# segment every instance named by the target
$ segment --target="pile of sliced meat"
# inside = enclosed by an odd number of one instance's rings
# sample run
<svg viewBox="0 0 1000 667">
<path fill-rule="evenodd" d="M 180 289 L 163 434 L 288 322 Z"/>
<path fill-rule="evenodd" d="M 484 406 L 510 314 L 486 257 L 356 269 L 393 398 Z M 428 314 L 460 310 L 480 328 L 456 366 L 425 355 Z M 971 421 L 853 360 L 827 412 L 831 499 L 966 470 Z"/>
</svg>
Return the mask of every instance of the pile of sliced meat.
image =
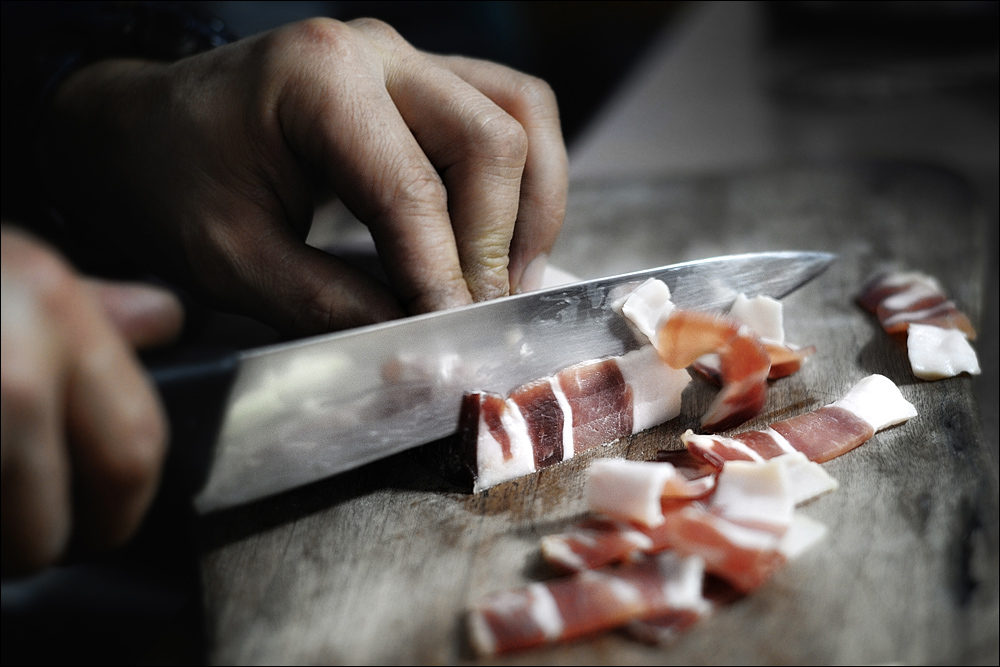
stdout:
<svg viewBox="0 0 1000 667">
<path fill-rule="evenodd" d="M 858 302 L 863 308 L 876 315 L 885 331 L 891 335 L 906 336 L 909 360 L 914 375 L 925 380 L 935 380 L 956 376 L 964 372 L 975 375 L 981 373 L 977 357 L 969 341 L 976 339 L 976 333 L 968 317 L 947 297 L 938 281 L 926 274 L 915 272 L 892 272 L 877 276 L 865 286 L 858 298 Z"/>
<path fill-rule="evenodd" d="M 638 287 L 621 307 L 643 345 L 637 350 L 618 357 L 588 361 L 566 368 L 557 374 L 525 384 L 506 396 L 485 392 L 471 392 L 464 397 L 459 423 L 460 446 L 466 467 L 472 472 L 475 492 L 563 461 L 574 455 L 666 422 L 680 414 L 682 392 L 690 381 L 688 366 L 721 386 L 719 394 L 702 419 L 702 429 L 712 432 L 733 428 L 759 414 L 765 402 L 768 380 L 786 376 L 798 370 L 815 348 L 798 348 L 785 342 L 781 303 L 767 297 L 738 298 L 727 316 L 676 308 L 663 281 L 650 280 Z"/>
<path fill-rule="evenodd" d="M 889 379 L 875 374 L 860 381 L 840 400 L 810 413 L 772 424 L 765 431 L 750 431 L 730 437 L 685 433 L 682 438 L 687 450 L 663 454 L 672 461 L 641 462 L 598 458 L 590 467 L 585 499 L 594 515 L 565 533 L 543 537 L 540 551 L 548 562 L 571 575 L 486 597 L 468 614 L 472 644 L 480 655 L 490 656 L 622 627 L 645 641 L 668 641 L 709 613 L 714 605 L 706 591 L 706 573 L 720 579 L 733 591 L 744 595 L 763 585 L 783 564 L 809 548 L 825 535 L 825 527 L 794 511 L 797 506 L 838 486 L 818 463 L 845 453 L 871 438 L 875 432 L 915 417 L 916 411 Z"/>
<path fill-rule="evenodd" d="M 780 303 L 765 297 L 739 298 L 727 316 L 675 308 L 664 283 L 652 280 L 639 287 L 620 308 L 646 346 L 623 357 L 587 362 L 520 388 L 507 397 L 478 393 L 467 395 L 462 415 L 462 432 L 477 469 L 477 490 L 568 458 L 574 454 L 676 417 L 689 368 L 722 387 L 702 420 L 702 434 L 687 430 L 680 438 L 683 449 L 661 452 L 656 462 L 597 459 L 590 466 L 584 495 L 591 515 L 564 533 L 544 536 L 539 547 L 545 560 L 566 576 L 487 596 L 468 614 L 472 645 L 480 655 L 491 656 L 623 627 L 642 641 L 669 642 L 717 606 L 757 589 L 785 564 L 821 539 L 827 528 L 795 511 L 798 506 L 837 488 L 837 483 L 820 465 L 869 441 L 877 432 L 915 417 L 916 411 L 890 379 L 876 374 L 860 380 L 839 400 L 808 413 L 729 436 L 717 435 L 760 413 L 769 381 L 795 372 L 814 350 L 785 343 Z M 864 302 L 894 332 L 905 320 L 912 340 L 918 320 L 941 316 L 966 340 L 968 320 L 953 308 L 925 301 L 927 282 L 910 289 L 895 277 L 873 286 Z"/>
</svg>

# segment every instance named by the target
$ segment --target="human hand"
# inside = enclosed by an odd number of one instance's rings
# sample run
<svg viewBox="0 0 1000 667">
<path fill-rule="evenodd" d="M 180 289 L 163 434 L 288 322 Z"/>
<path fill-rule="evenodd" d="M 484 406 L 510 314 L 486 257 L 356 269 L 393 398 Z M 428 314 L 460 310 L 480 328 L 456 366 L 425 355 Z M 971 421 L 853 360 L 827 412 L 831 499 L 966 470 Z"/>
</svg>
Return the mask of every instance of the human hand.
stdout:
<svg viewBox="0 0 1000 667">
<path fill-rule="evenodd" d="M 0 480 L 0 518 L 2 525 L 2 568 L 4 575 L 26 573 L 57 561 L 72 540 L 86 550 L 111 548 L 124 542 L 136 529 L 155 492 L 167 433 L 161 408 L 130 347 L 163 343 L 178 334 L 183 316 L 179 302 L 167 292 L 143 286 L 82 279 L 49 248 L 23 232 L 4 226 L 0 232 L 0 320 Z"/>
<path fill-rule="evenodd" d="M 544 82 L 492 63 L 419 53 L 386 24 L 366 18 L 346 23 L 313 18 L 170 64 L 120 60 L 99 62 L 76 73 L 59 89 L 41 152 L 44 170 L 60 209 L 72 219 L 101 229 L 159 270 L 216 305 L 247 313 L 291 333 L 315 333 L 485 300 L 536 286 L 565 214 L 567 166 L 554 96 Z M 316 202 L 334 192 L 371 231 L 392 291 L 343 262 L 304 243 Z"/>
</svg>

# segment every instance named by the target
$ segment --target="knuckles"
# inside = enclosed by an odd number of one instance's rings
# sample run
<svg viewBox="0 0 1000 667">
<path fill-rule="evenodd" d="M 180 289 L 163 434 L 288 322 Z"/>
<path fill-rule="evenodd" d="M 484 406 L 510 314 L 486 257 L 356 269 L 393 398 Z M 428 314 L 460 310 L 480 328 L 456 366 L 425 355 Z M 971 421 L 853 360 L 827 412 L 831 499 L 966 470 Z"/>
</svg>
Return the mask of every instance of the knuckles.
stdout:
<svg viewBox="0 0 1000 667">
<path fill-rule="evenodd" d="M 533 76 L 521 74 L 522 78 L 517 87 L 517 94 L 529 113 L 537 117 L 558 119 L 558 105 L 555 93 L 551 86 L 544 80 Z"/>
<path fill-rule="evenodd" d="M 522 169 L 526 160 L 528 148 L 528 135 L 521 123 L 505 112 L 478 114 L 469 127 L 470 134 L 469 138 L 478 154 L 487 156 L 491 159 Z"/>
</svg>

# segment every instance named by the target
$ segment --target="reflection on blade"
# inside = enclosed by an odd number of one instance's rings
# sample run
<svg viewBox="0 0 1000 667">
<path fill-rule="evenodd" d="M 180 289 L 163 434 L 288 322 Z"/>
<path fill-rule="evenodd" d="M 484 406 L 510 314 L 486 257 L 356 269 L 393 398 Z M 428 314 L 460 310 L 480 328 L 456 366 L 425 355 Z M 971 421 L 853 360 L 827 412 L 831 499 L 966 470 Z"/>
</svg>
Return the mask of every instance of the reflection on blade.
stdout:
<svg viewBox="0 0 1000 667">
<path fill-rule="evenodd" d="M 576 284 L 253 351 L 243 356 L 222 426 L 209 479 L 194 503 L 201 513 L 232 506 L 292 488 L 454 433 L 463 392 L 474 389 L 506 394 L 519 385 L 587 359 L 623 354 L 637 347 L 634 337 L 613 306 L 650 276 L 666 281 L 680 306 L 713 309 L 727 307 L 738 293 L 783 296 L 824 270 L 833 257 L 822 253 L 767 253 L 704 260 Z"/>
</svg>

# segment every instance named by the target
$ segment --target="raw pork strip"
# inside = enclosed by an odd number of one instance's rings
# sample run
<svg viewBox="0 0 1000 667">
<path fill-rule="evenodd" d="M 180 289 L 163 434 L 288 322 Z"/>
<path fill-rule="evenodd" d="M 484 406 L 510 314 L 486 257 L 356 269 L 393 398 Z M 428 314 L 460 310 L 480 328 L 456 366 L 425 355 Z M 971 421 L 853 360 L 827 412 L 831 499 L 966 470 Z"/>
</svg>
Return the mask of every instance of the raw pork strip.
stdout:
<svg viewBox="0 0 1000 667">
<path fill-rule="evenodd" d="M 767 378 L 770 368 L 770 359 L 758 336 L 738 323 L 722 316 L 687 310 L 675 309 L 658 332 L 656 349 L 667 364 L 674 368 L 686 368 L 704 354 L 717 353 L 719 357 L 722 388 L 701 420 L 702 428 L 709 431 L 720 431 L 732 428 L 757 415 L 763 407 L 766 398 Z"/>
<path fill-rule="evenodd" d="M 497 593 L 488 596 L 470 612 L 468 622 L 473 647 L 480 656 L 491 656 L 571 639 L 619 627 L 635 619 L 674 613 L 692 614 L 697 618 L 709 613 L 710 605 L 702 596 L 703 562 L 697 557 L 682 558 L 670 552 L 613 568 L 586 571 L 549 582 L 532 584 L 525 588 Z"/>
<path fill-rule="evenodd" d="M 895 272 L 878 276 L 865 286 L 858 298 L 858 303 L 867 310 L 877 315 L 884 329 L 891 334 L 905 332 L 911 323 L 927 324 L 949 329 L 962 330 L 970 341 L 976 339 L 976 333 L 968 317 L 958 309 L 954 302 L 949 300 L 937 280 L 925 274 L 917 272 Z"/>
<path fill-rule="evenodd" d="M 761 461 L 795 451 L 802 451 L 811 461 L 824 462 L 840 456 L 870 439 L 875 432 L 907 420 L 916 415 L 916 410 L 903 396 L 892 381 L 880 375 L 872 375 L 858 382 L 842 399 L 815 411 L 775 423 L 763 431 L 751 431 L 728 437 L 713 435 L 697 435 L 689 430 L 682 436 L 682 440 L 693 454 L 719 467 L 725 462 L 734 460 Z"/>
<path fill-rule="evenodd" d="M 680 411 L 681 393 L 691 379 L 686 371 L 670 368 L 650 345 L 618 357 L 585 362 L 567 368 L 555 375 L 520 386 L 507 398 L 485 392 L 470 393 L 464 398 L 459 423 L 462 456 L 472 473 L 475 492 L 552 465 L 589 449 L 641 431 L 676 417 Z"/>
<path fill-rule="evenodd" d="M 705 560 L 706 571 L 721 577 L 744 593 L 757 588 L 792 555 L 800 553 L 822 537 L 824 529 L 814 522 L 794 515 L 794 489 L 789 480 L 789 468 L 783 461 L 775 460 L 766 463 L 728 462 L 720 474 L 715 493 L 708 501 L 664 501 L 660 525 L 650 527 L 612 521 L 590 522 L 584 529 L 546 537 L 543 556 L 550 562 L 564 569 L 598 566 L 631 558 L 638 553 L 656 553 L 670 549 L 682 554 L 699 556 Z M 637 536 L 636 531 L 648 538 L 648 542 Z"/>
<path fill-rule="evenodd" d="M 976 333 L 968 317 L 958 309 L 954 302 L 948 300 L 938 282 L 932 277 L 916 272 L 898 272 L 880 276 L 868 283 L 858 298 L 859 305 L 876 314 L 885 330 L 891 334 L 906 334 L 908 355 L 913 374 L 924 380 L 935 380 L 956 376 L 964 372 L 974 375 L 981 373 L 976 354 L 969 341 L 976 339 Z"/>
<path fill-rule="evenodd" d="M 690 481 L 670 463 L 633 461 L 618 459 L 597 459 L 590 465 L 585 490 L 586 500 L 589 510 L 649 527 L 654 527 L 663 522 L 662 499 L 683 499 L 703 497 L 712 491 L 715 485 L 713 476 Z"/>
</svg>

